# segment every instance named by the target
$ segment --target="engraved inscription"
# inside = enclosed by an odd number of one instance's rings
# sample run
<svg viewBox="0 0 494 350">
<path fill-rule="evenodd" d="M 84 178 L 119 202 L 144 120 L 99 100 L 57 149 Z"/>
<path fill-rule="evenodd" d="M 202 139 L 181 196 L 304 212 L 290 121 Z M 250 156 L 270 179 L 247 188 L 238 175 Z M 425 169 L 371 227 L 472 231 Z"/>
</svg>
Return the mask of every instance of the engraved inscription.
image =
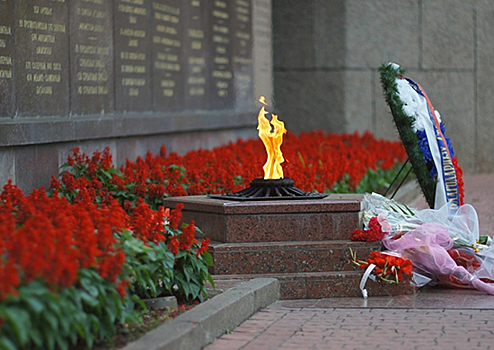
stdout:
<svg viewBox="0 0 494 350">
<path fill-rule="evenodd" d="M 207 12 L 206 1 L 192 0 L 187 0 L 188 6 L 185 18 L 185 29 L 183 55 L 184 75 L 185 103 L 188 108 L 209 108 L 208 83 L 209 85 L 207 65 L 210 61 L 208 54 L 207 29 L 206 27 L 207 19 Z"/>
<path fill-rule="evenodd" d="M 211 14 L 210 43 L 212 51 L 211 66 L 211 79 L 210 83 L 211 89 L 211 97 L 212 107 L 217 108 L 233 107 L 233 83 L 232 60 L 232 31 L 231 24 L 233 19 L 234 9 L 234 1 L 218 0 L 214 0 L 211 9 Z"/>
<path fill-rule="evenodd" d="M 117 110 L 125 111 L 130 110 L 148 110 L 152 109 L 151 100 L 151 76 L 149 46 L 150 36 L 148 26 L 150 14 L 149 2 L 141 0 L 116 0 L 116 41 L 115 45 L 116 55 L 116 73 Z"/>
<path fill-rule="evenodd" d="M 183 29 L 182 22 L 184 5 L 181 1 L 175 0 L 170 0 L 164 1 L 152 1 L 152 22 L 153 32 L 152 36 L 153 52 L 153 70 L 154 82 L 153 91 L 155 108 L 159 110 L 170 110 L 183 108 L 183 93 L 182 89 L 183 83 L 182 51 Z"/>
<path fill-rule="evenodd" d="M 62 115 L 68 113 L 69 104 L 67 96 L 68 86 L 68 31 L 67 4 L 63 1 L 28 0 L 17 3 L 16 34 L 16 57 L 15 61 L 16 71 L 16 87 L 17 103 L 20 115 Z"/>
<path fill-rule="evenodd" d="M 71 78 L 71 104 L 73 113 L 80 114 L 100 113 L 102 111 L 112 111 L 114 107 L 113 84 L 113 46 L 112 9 L 111 2 L 85 1 L 70 2 L 70 38 Z"/>
<path fill-rule="evenodd" d="M 13 93 L 14 83 L 13 78 L 14 74 L 13 51 L 14 47 L 13 26 L 15 25 L 14 12 L 14 5 L 13 0 L 0 2 L 0 117 L 7 116 L 13 116 L 15 112 L 14 99 L 15 94 Z"/>
<path fill-rule="evenodd" d="M 252 35 L 251 0 L 234 0 L 235 7 L 231 25 L 232 29 L 233 47 L 233 82 L 235 94 L 235 103 L 237 107 L 242 107 L 251 106 L 253 99 L 253 86 L 252 77 L 253 73 L 252 50 Z"/>
</svg>

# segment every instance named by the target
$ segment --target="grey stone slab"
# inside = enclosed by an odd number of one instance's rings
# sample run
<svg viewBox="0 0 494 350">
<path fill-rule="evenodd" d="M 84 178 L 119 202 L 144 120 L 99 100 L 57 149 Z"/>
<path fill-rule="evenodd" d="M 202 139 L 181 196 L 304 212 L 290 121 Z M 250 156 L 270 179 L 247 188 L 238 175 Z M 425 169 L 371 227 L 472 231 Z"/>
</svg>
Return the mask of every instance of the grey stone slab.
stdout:
<svg viewBox="0 0 494 350">
<path fill-rule="evenodd" d="M 345 98 L 344 83 L 345 72 L 337 71 L 323 71 L 309 72 L 287 71 L 287 72 L 275 72 L 275 95 L 276 107 L 275 112 L 279 115 L 279 119 L 285 122 L 285 127 L 290 131 L 296 132 L 317 129 L 321 129 L 334 132 L 341 132 L 345 131 L 346 123 L 344 115 Z"/>
<path fill-rule="evenodd" d="M 419 0 L 372 0 L 368 1 L 354 0 L 345 1 L 346 5 L 346 54 L 345 58 L 347 67 L 363 67 L 378 68 L 381 64 L 391 61 L 396 62 L 410 68 L 418 67 L 420 54 L 419 39 L 420 31 L 419 24 Z"/>
<path fill-rule="evenodd" d="M 3 164 L 0 168 L 0 188 L 2 188 L 8 181 L 10 179 L 14 180 L 15 176 L 14 159 L 14 149 L 10 147 L 11 148 L 2 147 L 0 150 L 0 164 Z"/>
<path fill-rule="evenodd" d="M 253 25 L 253 61 L 254 97 L 265 96 L 267 101 L 272 101 L 273 89 L 273 72 L 272 35 L 272 9 L 271 0 L 255 0 L 253 3 L 253 13 L 252 17 Z"/>
<path fill-rule="evenodd" d="M 235 4 L 230 1 L 226 1 L 222 0 L 208 3 L 207 11 L 209 14 L 209 19 L 206 31 L 208 46 L 211 51 L 209 90 L 210 108 L 215 109 L 224 109 L 234 107 L 233 76 L 233 52 L 232 19 L 234 15 Z"/>
<path fill-rule="evenodd" d="M 492 62 L 494 62 L 494 48 L 492 44 L 492 34 L 494 31 L 494 24 L 492 20 L 494 12 L 494 3 L 487 0 L 477 1 L 477 69 L 476 76 L 477 80 L 476 99 L 477 112 L 476 147 L 476 170 L 480 172 L 494 172 L 494 154 L 492 151 L 494 148 L 494 140 L 492 137 L 492 130 L 494 130 L 494 101 L 492 97 L 494 94 L 494 83 L 491 77 L 494 73 L 494 68 Z"/>
<path fill-rule="evenodd" d="M 474 107 L 475 101 L 474 74 L 467 72 L 438 72 L 414 73 L 410 72 L 409 77 L 420 84 L 426 92 L 434 108 L 439 111 L 446 128 L 446 136 L 450 138 L 456 155 L 458 159 L 459 164 L 465 172 L 470 172 L 474 170 L 475 164 L 475 144 L 475 120 Z"/>
<path fill-rule="evenodd" d="M 373 93 L 373 73 L 370 69 L 366 71 L 345 71 L 344 86 L 345 96 L 344 100 L 345 106 L 345 132 L 357 132 L 361 133 L 373 130 L 374 119 L 373 102 L 372 104 Z"/>
<path fill-rule="evenodd" d="M 346 0 L 329 1 L 323 0 L 316 0 L 315 5 L 317 10 L 314 14 L 314 21 L 313 34 L 315 57 L 315 66 L 318 68 L 340 68 L 345 66 L 346 34 Z"/>
<path fill-rule="evenodd" d="M 172 321 L 166 323 L 148 333 L 140 339 L 129 344 L 123 348 L 124 350 L 145 349 L 153 350 L 164 349 L 170 350 L 175 349 L 199 349 L 210 343 L 227 330 L 233 329 L 260 309 L 269 305 L 279 299 L 279 281 L 273 278 L 257 278 L 243 283 L 208 300 Z"/>
<path fill-rule="evenodd" d="M 151 22 L 152 48 L 153 54 L 152 58 L 153 72 L 153 109 L 157 111 L 166 111 L 182 109 L 184 104 L 184 75 L 182 53 L 184 32 L 183 17 L 185 4 L 179 0 L 160 0 L 152 2 L 151 15 Z"/>
<path fill-rule="evenodd" d="M 126 134 L 126 131 L 122 130 L 122 126 L 123 122 L 122 118 L 107 118 L 88 118 L 84 120 L 74 120 L 73 123 L 74 129 L 75 139 L 81 140 L 99 138 L 105 138 L 114 137 L 118 135 Z"/>
<path fill-rule="evenodd" d="M 313 68 L 315 64 L 314 56 L 313 29 L 314 1 L 280 0 L 273 0 L 273 33 L 274 69 L 304 68 Z"/>
<path fill-rule="evenodd" d="M 424 0 L 422 7 L 422 38 L 423 46 L 422 50 L 423 60 L 423 68 L 446 69 L 471 69 L 474 67 L 475 25 L 475 1 L 471 0 Z"/>
<path fill-rule="evenodd" d="M 151 2 L 131 2 L 120 0 L 114 0 L 115 36 L 114 44 L 115 56 L 115 87 L 116 111 L 149 111 L 153 109 L 152 102 L 152 77 L 151 27 L 150 23 L 151 17 Z"/>
<path fill-rule="evenodd" d="M 15 27 L 14 4 L 14 0 L 0 1 L 0 117 L 5 117 L 14 116 L 15 112 L 14 74 L 14 33 Z"/>
<path fill-rule="evenodd" d="M 113 1 L 92 2 L 76 1 L 70 2 L 69 11 L 70 35 L 70 68 L 71 88 L 70 93 L 72 114 L 82 114 L 111 113 L 115 110 L 113 55 Z"/>
<path fill-rule="evenodd" d="M 206 2 L 202 2 L 191 0 L 187 0 L 184 16 L 185 34 L 183 38 L 183 50 L 184 84 L 184 107 L 187 109 L 208 109 L 210 102 L 210 73 L 211 51 L 208 38 L 207 27 L 208 16 Z"/>
<path fill-rule="evenodd" d="M 56 2 L 45 0 L 28 0 L 17 3 L 17 22 L 15 30 L 16 44 L 15 60 L 16 72 L 16 95 L 19 114 L 26 116 L 67 115 L 69 111 L 69 89 L 68 6 L 68 2 Z"/>
<path fill-rule="evenodd" d="M 253 68 L 252 45 L 252 0 L 236 0 L 234 9 L 232 15 L 231 31 L 233 56 L 232 71 L 233 69 L 233 86 L 235 106 L 238 109 L 252 108 L 255 102 L 253 94 Z"/>
<path fill-rule="evenodd" d="M 58 176 L 58 152 L 57 145 L 51 144 L 53 145 L 38 145 L 15 148 L 15 182 L 25 193 L 29 193 L 33 189 L 43 186 L 48 187 L 51 176 Z"/>
</svg>

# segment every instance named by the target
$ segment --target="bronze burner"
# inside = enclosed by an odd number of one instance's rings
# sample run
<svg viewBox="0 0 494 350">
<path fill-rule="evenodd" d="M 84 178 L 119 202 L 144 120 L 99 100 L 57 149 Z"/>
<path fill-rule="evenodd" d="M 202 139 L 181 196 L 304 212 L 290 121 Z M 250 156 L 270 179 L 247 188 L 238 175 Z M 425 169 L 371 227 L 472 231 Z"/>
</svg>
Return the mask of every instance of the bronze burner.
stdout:
<svg viewBox="0 0 494 350">
<path fill-rule="evenodd" d="M 270 179 L 256 178 L 251 182 L 249 187 L 237 192 L 223 195 L 207 195 L 211 198 L 231 200 L 242 201 L 282 200 L 291 199 L 301 200 L 302 199 L 320 199 L 325 197 L 329 194 L 323 194 L 315 192 L 306 192 L 294 187 L 294 181 L 288 178 L 280 179 Z"/>
</svg>

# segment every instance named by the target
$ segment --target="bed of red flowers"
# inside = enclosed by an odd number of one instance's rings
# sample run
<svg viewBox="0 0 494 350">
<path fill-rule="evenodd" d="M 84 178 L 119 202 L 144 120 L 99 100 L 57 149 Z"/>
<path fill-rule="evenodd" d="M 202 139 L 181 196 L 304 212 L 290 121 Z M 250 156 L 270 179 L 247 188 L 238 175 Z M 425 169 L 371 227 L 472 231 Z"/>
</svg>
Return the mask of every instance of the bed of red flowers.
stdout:
<svg viewBox="0 0 494 350">
<path fill-rule="evenodd" d="M 74 148 L 58 178 L 52 178 L 49 191 L 39 188 L 27 195 L 10 182 L 0 195 L 0 337 L 0 349 L 66 349 L 75 344 L 85 344 L 90 347 L 96 342 L 114 336 L 117 324 L 131 321 L 138 322 L 143 306 L 142 299 L 173 294 L 189 301 L 206 297 L 205 280 L 212 278 L 207 271 L 213 260 L 207 251 L 209 240 L 201 237 L 201 232 L 193 223 L 181 224 L 181 206 L 170 212 L 161 205 L 163 196 L 174 196 L 234 192 L 247 186 L 252 179 L 262 176 L 262 167 L 267 157 L 261 140 L 240 141 L 210 150 L 199 150 L 180 156 L 175 153 L 167 154 L 165 147 L 156 155 L 149 153 L 144 157 L 115 168 L 109 148 L 89 156 Z M 406 158 L 401 143 L 375 139 L 370 133 L 340 135 L 312 132 L 299 135 L 288 133 L 283 147 L 285 176 L 293 179 L 298 187 L 307 191 L 332 192 L 368 191 L 384 185 L 393 177 L 399 164 Z"/>
</svg>

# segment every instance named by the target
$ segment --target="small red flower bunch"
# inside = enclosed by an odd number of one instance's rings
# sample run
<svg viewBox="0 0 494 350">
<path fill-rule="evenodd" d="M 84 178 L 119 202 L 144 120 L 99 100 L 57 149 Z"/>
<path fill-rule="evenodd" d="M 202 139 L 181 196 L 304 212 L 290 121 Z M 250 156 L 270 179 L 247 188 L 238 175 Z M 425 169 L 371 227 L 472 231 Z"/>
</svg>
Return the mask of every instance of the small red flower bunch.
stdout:
<svg viewBox="0 0 494 350">
<path fill-rule="evenodd" d="M 368 223 L 369 229 L 362 230 L 358 229 L 353 230 L 350 235 L 350 239 L 353 241 L 359 241 L 370 242 L 379 241 L 384 238 L 384 233 L 380 224 L 378 221 L 377 217 L 372 217 Z"/>
<path fill-rule="evenodd" d="M 411 261 L 402 257 L 389 252 L 382 252 L 376 251 L 370 253 L 370 257 L 366 261 L 356 260 L 356 254 L 351 250 L 352 260 L 353 264 L 365 270 L 371 264 L 375 265 L 373 272 L 375 274 L 376 278 L 384 282 L 393 283 L 398 283 L 403 279 L 403 275 L 411 275 L 413 266 Z"/>
</svg>

